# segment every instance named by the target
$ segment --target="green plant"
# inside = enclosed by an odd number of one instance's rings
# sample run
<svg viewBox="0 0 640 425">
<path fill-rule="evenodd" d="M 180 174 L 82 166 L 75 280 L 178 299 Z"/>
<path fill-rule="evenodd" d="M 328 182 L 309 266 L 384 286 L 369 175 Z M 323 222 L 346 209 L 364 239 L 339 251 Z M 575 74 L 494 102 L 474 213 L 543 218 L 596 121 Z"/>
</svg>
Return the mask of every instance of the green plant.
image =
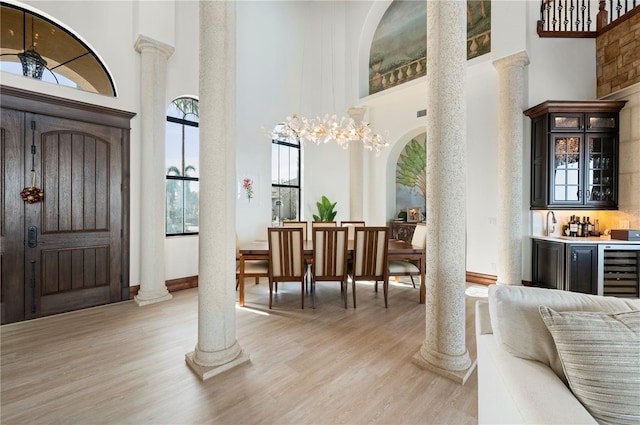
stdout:
<svg viewBox="0 0 640 425">
<path fill-rule="evenodd" d="M 318 215 L 313 215 L 314 221 L 328 222 L 333 221 L 338 211 L 333 211 L 334 207 L 336 206 L 337 202 L 331 203 L 327 197 L 323 195 L 320 202 L 316 203 L 318 210 Z"/>
</svg>

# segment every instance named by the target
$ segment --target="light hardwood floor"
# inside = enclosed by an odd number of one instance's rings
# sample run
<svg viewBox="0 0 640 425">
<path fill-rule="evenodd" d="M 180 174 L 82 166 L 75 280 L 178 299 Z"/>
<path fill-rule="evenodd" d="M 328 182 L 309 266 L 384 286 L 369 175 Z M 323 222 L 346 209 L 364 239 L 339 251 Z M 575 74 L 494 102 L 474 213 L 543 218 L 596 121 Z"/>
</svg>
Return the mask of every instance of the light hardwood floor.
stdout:
<svg viewBox="0 0 640 425">
<path fill-rule="evenodd" d="M 185 354 L 193 350 L 197 341 L 197 289 L 175 292 L 173 300 L 139 308 L 134 302 L 125 302 L 1 327 L 1 424 L 188 424 L 205 423 L 228 424 L 323 424 L 327 423 L 450 424 L 477 424 L 477 372 L 462 386 L 412 365 L 411 360 L 425 336 L 425 306 L 418 304 L 418 290 L 402 283 L 390 286 L 388 310 L 384 308 L 382 292 L 374 293 L 372 285 L 358 284 L 358 309 L 343 309 L 338 284 L 319 283 L 316 309 L 299 308 L 299 285 L 281 284 L 272 310 L 268 311 L 268 286 L 263 278 L 258 286 L 248 279 L 246 308 L 237 308 L 237 337 L 241 347 L 251 356 L 251 362 L 203 382 L 185 365 Z M 467 346 L 472 357 L 476 357 L 473 309 L 476 298 L 467 297 Z"/>
</svg>

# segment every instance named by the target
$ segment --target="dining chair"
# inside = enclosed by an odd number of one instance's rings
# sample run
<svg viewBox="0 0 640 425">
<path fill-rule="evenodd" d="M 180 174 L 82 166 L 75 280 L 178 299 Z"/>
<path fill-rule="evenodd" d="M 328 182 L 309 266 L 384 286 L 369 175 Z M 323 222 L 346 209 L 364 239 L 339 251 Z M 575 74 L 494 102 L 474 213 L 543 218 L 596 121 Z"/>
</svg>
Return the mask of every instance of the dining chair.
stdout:
<svg viewBox="0 0 640 425">
<path fill-rule="evenodd" d="M 283 227 L 299 227 L 303 229 L 303 239 L 307 241 L 307 235 L 308 225 L 307 221 L 283 221 L 282 224 Z"/>
<path fill-rule="evenodd" d="M 347 308 L 347 274 L 348 270 L 347 266 L 348 252 L 348 229 L 341 227 L 316 227 L 313 231 L 313 263 L 311 277 L 311 283 L 312 305 L 315 309 L 315 290 L 316 282 L 321 281 L 329 281 L 340 282 L 340 286 L 345 308 Z"/>
<path fill-rule="evenodd" d="M 354 237 L 354 233 L 355 227 L 361 227 L 366 225 L 364 221 L 341 221 L 340 224 L 341 227 L 347 227 L 348 231 L 348 239 L 353 241 Z"/>
<path fill-rule="evenodd" d="M 420 260 L 404 259 L 394 259 L 389 261 L 389 276 L 410 276 L 414 289 L 416 286 L 413 276 L 420 276 L 421 274 L 420 270 L 421 262 L 425 260 L 424 255 Z M 425 223 L 417 223 L 412 237 L 411 244 L 414 246 L 424 249 L 426 246 L 426 234 L 427 232 Z"/>
<path fill-rule="evenodd" d="M 268 228 L 269 266 L 269 309 L 272 309 L 272 303 L 274 284 L 277 286 L 279 282 L 300 282 L 301 286 L 301 308 L 304 309 L 304 299 L 305 263 L 303 245 L 303 229 L 296 227 Z"/>
<path fill-rule="evenodd" d="M 255 284 L 259 284 L 259 278 L 262 277 L 268 278 L 269 274 L 268 265 L 268 261 L 261 259 L 253 259 L 252 256 L 248 255 L 241 256 L 239 250 L 240 246 L 238 237 L 236 234 L 236 289 L 237 291 L 240 283 L 239 279 L 241 268 L 243 268 L 243 278 L 251 277 L 255 278 Z"/>
<path fill-rule="evenodd" d="M 388 307 L 388 276 L 389 270 L 387 262 L 388 254 L 389 228 L 385 226 L 365 226 L 355 228 L 352 262 L 350 274 L 352 282 L 353 303 L 356 308 L 356 282 L 364 280 L 369 281 L 375 281 L 376 292 L 378 281 L 383 281 L 385 308 Z"/>
</svg>

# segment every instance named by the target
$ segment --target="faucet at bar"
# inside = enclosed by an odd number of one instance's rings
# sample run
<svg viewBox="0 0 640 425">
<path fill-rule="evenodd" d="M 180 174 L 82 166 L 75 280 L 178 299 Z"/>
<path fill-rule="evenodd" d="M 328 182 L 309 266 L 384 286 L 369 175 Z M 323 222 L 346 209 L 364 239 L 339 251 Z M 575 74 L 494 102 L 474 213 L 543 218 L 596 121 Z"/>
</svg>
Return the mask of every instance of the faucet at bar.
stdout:
<svg viewBox="0 0 640 425">
<path fill-rule="evenodd" d="M 555 226 L 549 227 L 549 215 L 551 215 L 552 219 L 552 224 L 556 225 L 557 221 L 555 215 L 553 211 L 548 211 L 546 217 L 546 235 L 548 236 L 552 235 L 555 230 Z"/>
</svg>

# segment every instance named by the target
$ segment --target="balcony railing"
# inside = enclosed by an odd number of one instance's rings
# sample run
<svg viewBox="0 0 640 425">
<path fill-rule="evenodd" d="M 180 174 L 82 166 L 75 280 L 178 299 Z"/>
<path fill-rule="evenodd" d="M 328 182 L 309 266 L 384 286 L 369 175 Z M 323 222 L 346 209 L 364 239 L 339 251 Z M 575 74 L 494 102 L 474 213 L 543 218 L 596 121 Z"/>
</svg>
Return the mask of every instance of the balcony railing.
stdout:
<svg viewBox="0 0 640 425">
<path fill-rule="evenodd" d="M 629 12 L 637 13 L 640 8 L 640 0 L 541 0 L 540 17 L 537 30 L 540 37 L 596 37 L 598 32 L 622 18 Z"/>
</svg>

